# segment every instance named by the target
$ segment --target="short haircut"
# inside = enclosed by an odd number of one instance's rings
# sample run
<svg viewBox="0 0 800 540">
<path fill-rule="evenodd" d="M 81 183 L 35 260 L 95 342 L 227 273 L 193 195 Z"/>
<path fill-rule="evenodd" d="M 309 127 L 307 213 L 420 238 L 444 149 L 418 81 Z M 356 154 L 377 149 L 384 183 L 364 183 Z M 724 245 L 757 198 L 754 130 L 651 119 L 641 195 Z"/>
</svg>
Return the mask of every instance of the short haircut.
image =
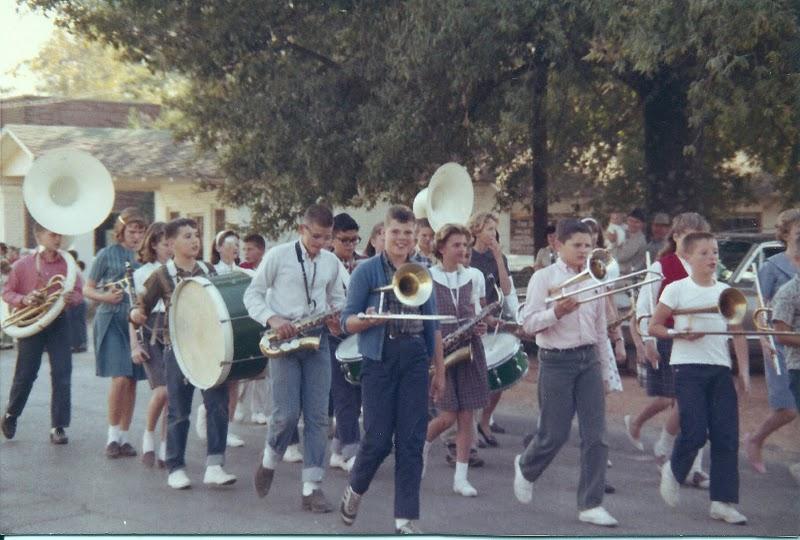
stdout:
<svg viewBox="0 0 800 540">
<path fill-rule="evenodd" d="M 675 236 L 684 235 L 687 231 L 710 232 L 710 226 L 707 220 L 703 216 L 698 213 L 692 212 L 686 212 L 676 215 L 672 220 L 672 225 L 667 237 L 667 242 L 657 256 L 658 259 L 677 252 L 677 244 L 675 240 Z"/>
<path fill-rule="evenodd" d="M 714 234 L 709 232 L 694 232 L 685 236 L 682 241 L 683 251 L 688 254 L 692 253 L 697 243 L 704 240 L 715 240 Z"/>
<path fill-rule="evenodd" d="M 33 223 L 34 229 L 34 233 L 37 234 L 49 230 L 38 222 L 34 220 Z"/>
<path fill-rule="evenodd" d="M 473 237 L 478 235 L 485 227 L 488 221 L 491 220 L 498 224 L 499 224 L 499 218 L 494 212 L 480 212 L 473 215 L 469 220 L 467 226 Z"/>
<path fill-rule="evenodd" d="M 417 230 L 424 228 L 428 228 L 432 230 L 432 226 L 427 218 L 418 218 L 420 219 L 416 219 L 416 223 L 415 223 Z"/>
<path fill-rule="evenodd" d="M 547 225 L 547 226 L 545 231 L 547 235 L 552 234 L 554 234 L 556 231 L 556 226 L 552 224 Z"/>
<path fill-rule="evenodd" d="M 79 258 L 77 250 L 71 249 L 67 251 L 73 258 L 76 262 L 77 260 L 78 262 Z"/>
<path fill-rule="evenodd" d="M 333 227 L 333 215 L 330 209 L 326 206 L 318 204 L 315 204 L 308 207 L 305 212 L 303 220 L 305 224 L 313 224 L 325 228 Z"/>
<path fill-rule="evenodd" d="M 359 226 L 353 217 L 346 213 L 339 213 L 334 217 L 333 222 L 333 232 L 344 231 L 359 230 Z"/>
<path fill-rule="evenodd" d="M 243 242 L 246 243 L 251 243 L 257 246 L 262 251 L 266 249 L 266 244 L 263 236 L 257 233 L 250 233 L 244 237 Z"/>
<path fill-rule="evenodd" d="M 387 225 L 392 220 L 405 224 L 410 223 L 415 223 L 415 218 L 412 210 L 408 206 L 402 205 L 393 205 L 388 208 L 386 212 L 384 221 Z"/>
<path fill-rule="evenodd" d="M 118 242 L 122 242 L 124 239 L 124 232 L 128 225 L 135 223 L 138 223 L 143 228 L 147 227 L 148 223 L 143 213 L 139 208 L 133 207 L 129 207 L 122 210 L 114 223 L 114 236 Z"/>
<path fill-rule="evenodd" d="M 440 262 L 442 259 L 441 250 L 447 242 L 450 237 L 454 235 L 464 235 L 466 240 L 467 245 L 470 245 L 472 238 L 467 226 L 456 224 L 446 224 L 436 232 L 434 239 L 433 253 Z"/>
<path fill-rule="evenodd" d="M 566 218 L 558 221 L 556 228 L 556 232 L 557 238 L 560 242 L 565 243 L 575 234 L 581 233 L 591 235 L 591 230 L 588 224 L 581 221 L 575 218 Z"/>
<path fill-rule="evenodd" d="M 151 224 L 147 230 L 141 247 L 138 252 L 139 260 L 143 263 L 155 262 L 157 258 L 155 247 L 165 236 L 166 223 L 157 221 Z"/>
<path fill-rule="evenodd" d="M 166 224 L 165 231 L 166 238 L 171 239 L 176 238 L 178 234 L 180 229 L 187 226 L 197 230 L 197 223 L 192 218 L 183 218 L 177 218 L 172 220 Z"/>
<path fill-rule="evenodd" d="M 785 210 L 778 215 L 776 225 L 776 235 L 777 239 L 787 245 L 789 238 L 789 234 L 793 225 L 800 223 L 800 209 L 796 208 L 791 209 Z"/>
</svg>

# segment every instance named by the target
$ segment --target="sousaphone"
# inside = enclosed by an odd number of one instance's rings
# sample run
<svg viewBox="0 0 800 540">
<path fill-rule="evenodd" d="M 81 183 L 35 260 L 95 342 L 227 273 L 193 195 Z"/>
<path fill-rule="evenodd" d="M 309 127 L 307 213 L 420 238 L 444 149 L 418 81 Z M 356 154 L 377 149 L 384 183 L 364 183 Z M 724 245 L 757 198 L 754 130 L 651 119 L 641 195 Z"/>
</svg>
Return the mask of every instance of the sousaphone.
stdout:
<svg viewBox="0 0 800 540">
<path fill-rule="evenodd" d="M 110 174 L 101 162 L 86 152 L 73 149 L 58 149 L 46 153 L 35 160 L 23 183 L 23 197 L 25 205 L 34 220 L 50 231 L 64 235 L 79 235 L 93 230 L 105 220 L 113 208 L 114 196 L 113 182 Z M 35 292 L 40 299 L 39 303 L 12 311 L 2 324 L 2 331 L 13 337 L 24 338 L 40 332 L 56 319 L 65 308 L 65 295 L 74 288 L 78 272 L 76 263 L 69 253 L 63 249 L 58 251 L 67 263 L 67 276 L 57 275 Z"/>
<path fill-rule="evenodd" d="M 418 193 L 413 202 L 413 212 L 417 219 L 427 218 L 432 228 L 435 232 L 448 223 L 465 225 L 472 213 L 474 201 L 474 192 L 471 178 L 467 170 L 460 164 L 449 162 L 438 168 L 430 180 L 429 185 Z"/>
</svg>

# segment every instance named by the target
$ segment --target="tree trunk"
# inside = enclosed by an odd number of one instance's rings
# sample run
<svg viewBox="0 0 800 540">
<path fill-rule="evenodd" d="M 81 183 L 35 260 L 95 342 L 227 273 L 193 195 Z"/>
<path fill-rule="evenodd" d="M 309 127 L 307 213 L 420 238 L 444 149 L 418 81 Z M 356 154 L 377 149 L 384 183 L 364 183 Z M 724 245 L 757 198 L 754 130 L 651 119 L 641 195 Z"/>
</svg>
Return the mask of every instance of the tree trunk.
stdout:
<svg viewBox="0 0 800 540">
<path fill-rule="evenodd" d="M 666 212 L 672 215 L 682 212 L 703 210 L 702 197 L 693 184 L 692 177 L 693 155 L 684 153 L 684 148 L 691 144 L 691 130 L 688 123 L 688 81 L 674 78 L 667 70 L 658 73 L 640 86 L 639 93 L 643 103 L 644 131 L 645 188 L 645 210 L 650 214 L 660 211 Z"/>
<path fill-rule="evenodd" d="M 532 113 L 529 128 L 532 157 L 532 200 L 534 253 L 547 245 L 546 228 L 548 224 L 548 153 L 547 146 L 548 140 L 546 110 L 546 98 L 549 70 L 549 62 L 544 56 L 542 46 L 537 46 L 535 53 L 530 76 Z"/>
</svg>

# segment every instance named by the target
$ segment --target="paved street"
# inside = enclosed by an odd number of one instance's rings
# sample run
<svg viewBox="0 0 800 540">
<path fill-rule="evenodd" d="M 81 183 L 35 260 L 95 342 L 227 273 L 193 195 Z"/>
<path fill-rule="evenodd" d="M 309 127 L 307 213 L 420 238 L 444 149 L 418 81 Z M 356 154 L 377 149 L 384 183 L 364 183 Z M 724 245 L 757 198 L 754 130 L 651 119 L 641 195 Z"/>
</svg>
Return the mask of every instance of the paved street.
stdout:
<svg viewBox="0 0 800 540">
<path fill-rule="evenodd" d="M 73 377 L 73 417 L 69 445 L 58 447 L 48 444 L 49 410 L 49 367 L 45 361 L 13 441 L 0 442 L 0 533 L 237 533 L 386 534 L 392 532 L 392 457 L 387 460 L 364 499 L 354 527 L 345 527 L 336 514 L 313 515 L 300 510 L 300 464 L 284 464 L 278 471 L 268 498 L 258 500 L 252 486 L 252 476 L 263 442 L 265 427 L 238 423 L 232 429 L 246 441 L 246 447 L 228 450 L 226 468 L 240 479 L 230 488 L 210 489 L 202 484 L 204 447 L 191 429 L 187 456 L 188 472 L 195 486 L 180 493 L 167 488 L 165 471 L 145 469 L 138 459 L 107 460 L 103 455 L 106 433 L 105 413 L 108 381 L 94 376 L 94 357 L 87 353 L 75 355 Z M 657 493 L 658 474 L 650 455 L 633 450 L 616 423 L 610 423 L 609 440 L 613 465 L 607 476 L 618 492 L 607 497 L 604 505 L 622 524 L 613 530 L 578 523 L 575 502 L 579 448 L 576 428 L 572 439 L 534 487 L 534 502 L 528 507 L 518 503 L 512 493 L 513 457 L 521 449 L 520 437 L 533 423 L 513 407 L 501 408 L 499 419 L 510 431 L 498 437 L 501 447 L 481 451 L 487 466 L 470 471 L 470 479 L 480 495 L 470 500 L 451 493 L 452 471 L 444 461 L 444 448 L 436 444 L 423 486 L 421 529 L 427 533 L 500 535 L 537 534 L 703 535 L 794 536 L 800 533 L 800 490 L 789 476 L 786 462 L 771 462 L 766 476 L 759 476 L 741 462 L 741 510 L 751 521 L 745 528 L 723 524 L 708 518 L 708 492 L 685 488 L 678 509 L 667 508 Z M 14 352 L 3 350 L 0 354 L 0 399 L 5 408 L 13 372 Z M 139 449 L 149 386 L 140 383 L 132 433 L 135 447 Z M 344 471 L 330 470 L 323 486 L 330 499 L 337 501 L 347 483 Z M 648 430 L 644 439 L 651 445 L 656 431 Z"/>
</svg>

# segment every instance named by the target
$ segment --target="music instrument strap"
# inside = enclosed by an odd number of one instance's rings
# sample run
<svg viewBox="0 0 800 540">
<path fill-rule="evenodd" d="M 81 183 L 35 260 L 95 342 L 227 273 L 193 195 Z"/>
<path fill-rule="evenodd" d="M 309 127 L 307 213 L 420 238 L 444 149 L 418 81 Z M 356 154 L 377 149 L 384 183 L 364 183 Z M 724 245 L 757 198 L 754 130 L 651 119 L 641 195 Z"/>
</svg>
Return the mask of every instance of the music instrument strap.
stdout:
<svg viewBox="0 0 800 540">
<path fill-rule="evenodd" d="M 312 263 L 314 270 L 312 276 L 311 289 L 309 289 L 308 279 L 300 246 L 300 241 L 295 242 L 295 249 L 298 262 L 301 267 L 304 283 L 304 289 L 306 294 L 307 302 L 311 313 L 316 308 L 316 302 L 310 297 L 310 292 L 315 284 L 317 265 Z"/>
</svg>

